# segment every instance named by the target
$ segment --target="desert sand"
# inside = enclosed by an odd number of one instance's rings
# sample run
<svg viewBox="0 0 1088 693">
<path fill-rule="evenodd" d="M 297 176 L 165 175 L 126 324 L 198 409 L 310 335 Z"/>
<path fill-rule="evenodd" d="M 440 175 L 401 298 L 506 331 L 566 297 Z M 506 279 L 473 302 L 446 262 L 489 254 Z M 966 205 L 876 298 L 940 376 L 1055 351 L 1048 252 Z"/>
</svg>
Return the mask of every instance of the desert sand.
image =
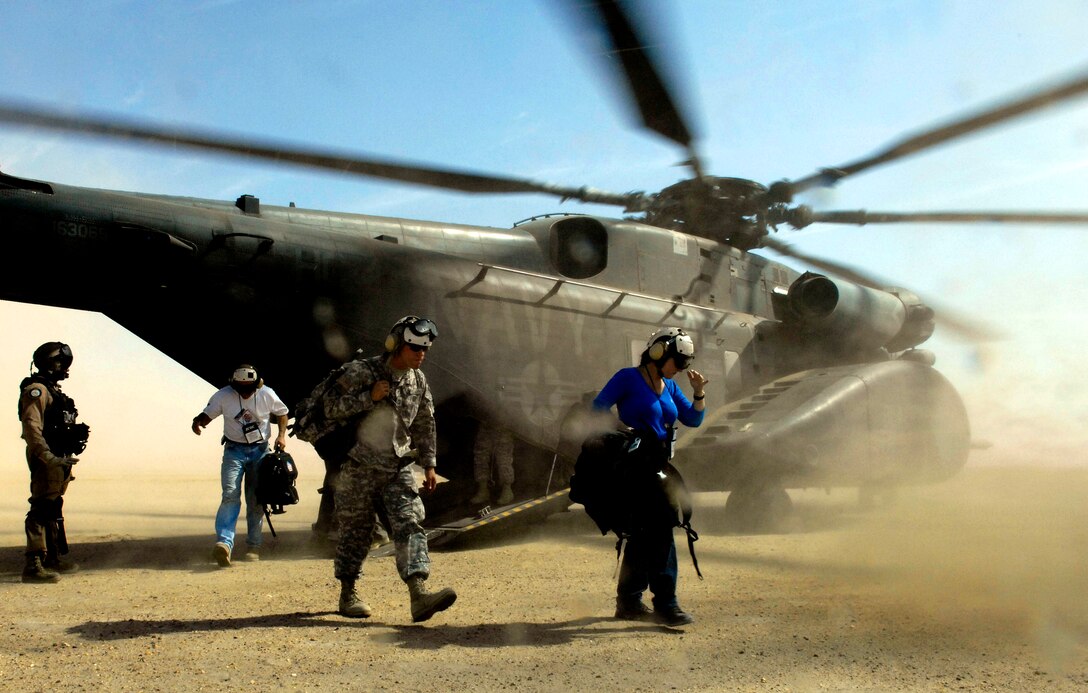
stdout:
<svg viewBox="0 0 1088 693">
<path fill-rule="evenodd" d="M 1088 469 L 1029 466 L 1030 460 L 989 458 L 942 485 L 903 489 L 894 503 L 863 511 L 850 490 L 794 490 L 796 513 L 790 533 L 739 537 L 720 528 L 725 494 L 699 494 L 695 521 L 703 580 L 698 579 L 680 542 L 680 601 L 697 619 L 682 630 L 612 619 L 615 559 L 612 537 L 602 537 L 578 506 L 530 526 L 473 537 L 434 551 L 432 585 L 456 587 L 460 597 L 452 609 L 423 624 L 411 624 L 405 588 L 396 576 L 392 557 L 371 558 L 360 586 L 375 614 L 368 620 L 348 620 L 335 614 L 337 589 L 327 551 L 310 543 L 308 527 L 317 509 L 316 470 L 302 470 L 303 502 L 275 519 L 280 538 L 268 544 L 261 561 L 220 569 L 209 559 L 218 484 L 215 475 L 96 477 L 92 468 L 78 473 L 65 505 L 73 554 L 83 569 L 54 585 L 21 584 L 25 480 L 7 476 L 0 505 L 0 689 L 13 691 L 388 690 L 736 690 L 769 691 L 879 690 L 1088 690 Z"/>
</svg>

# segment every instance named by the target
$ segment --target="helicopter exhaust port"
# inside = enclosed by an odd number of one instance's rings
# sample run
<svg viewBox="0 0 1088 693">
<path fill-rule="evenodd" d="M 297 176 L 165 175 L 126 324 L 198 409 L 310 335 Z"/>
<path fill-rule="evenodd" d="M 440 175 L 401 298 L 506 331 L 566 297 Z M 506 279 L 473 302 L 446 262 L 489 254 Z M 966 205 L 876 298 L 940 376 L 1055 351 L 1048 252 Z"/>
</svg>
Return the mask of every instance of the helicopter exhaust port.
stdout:
<svg viewBox="0 0 1088 693">
<path fill-rule="evenodd" d="M 550 258 L 553 265 L 562 275 L 574 279 L 584 279 L 597 275 L 607 267 L 608 259 L 608 234 L 604 225 L 594 218 L 583 216 L 571 216 L 559 220 L 551 225 L 549 242 Z"/>
<path fill-rule="evenodd" d="M 891 352 L 903 351 L 926 341 L 933 332 L 933 311 L 921 303 L 916 295 L 901 289 L 880 290 L 813 273 L 805 273 L 791 285 L 787 294 L 789 309 L 782 321 L 811 336 L 829 340 L 863 351 L 884 348 Z"/>
</svg>

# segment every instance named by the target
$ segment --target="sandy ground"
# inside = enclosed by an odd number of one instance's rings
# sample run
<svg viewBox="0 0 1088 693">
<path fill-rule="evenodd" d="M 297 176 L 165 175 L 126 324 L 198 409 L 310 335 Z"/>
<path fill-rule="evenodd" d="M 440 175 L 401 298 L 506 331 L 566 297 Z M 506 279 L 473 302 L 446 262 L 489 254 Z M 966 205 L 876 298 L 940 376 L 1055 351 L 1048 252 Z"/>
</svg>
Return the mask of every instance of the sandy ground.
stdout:
<svg viewBox="0 0 1088 693">
<path fill-rule="evenodd" d="M 260 562 L 219 569 L 209 560 L 212 515 L 217 501 L 216 478 L 135 477 L 124 480 L 79 474 L 66 503 L 74 557 L 84 568 L 55 585 L 24 585 L 20 581 L 25 480 L 9 478 L 0 489 L 0 690 L 576 690 L 732 690 L 777 691 L 868 690 L 1088 690 L 1088 470 L 970 465 L 956 480 L 934 487 L 904 489 L 895 504 L 862 512 L 849 491 L 793 491 L 797 512 L 791 534 L 737 537 L 719 529 L 724 494 L 700 494 L 695 526 L 703 532 L 697 551 L 706 580 L 698 580 L 686 555 L 681 555 L 681 601 L 698 619 L 681 630 L 613 620 L 613 540 L 600 536 L 578 506 L 531 527 L 495 533 L 434 552 L 433 584 L 457 587 L 458 603 L 428 623 L 414 625 L 391 558 L 370 559 L 361 587 L 375 612 L 371 620 L 353 621 L 335 615 L 337 591 L 328 556 L 309 543 L 308 525 L 316 511 L 316 479 L 303 478 L 304 502 L 276 520 L 281 537 Z"/>
</svg>

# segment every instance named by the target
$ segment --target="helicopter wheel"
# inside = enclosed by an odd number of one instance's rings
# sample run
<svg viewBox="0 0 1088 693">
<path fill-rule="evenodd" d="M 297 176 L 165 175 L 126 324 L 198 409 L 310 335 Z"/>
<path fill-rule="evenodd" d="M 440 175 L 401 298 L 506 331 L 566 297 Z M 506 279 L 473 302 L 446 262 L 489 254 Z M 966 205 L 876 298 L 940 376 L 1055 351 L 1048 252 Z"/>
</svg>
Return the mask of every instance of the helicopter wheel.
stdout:
<svg viewBox="0 0 1088 693">
<path fill-rule="evenodd" d="M 731 531 L 739 533 L 775 533 L 784 531 L 788 519 L 792 513 L 793 503 L 787 492 L 781 487 L 764 481 L 740 485 L 733 489 L 730 493 L 725 506 L 725 517 L 727 526 Z"/>
</svg>

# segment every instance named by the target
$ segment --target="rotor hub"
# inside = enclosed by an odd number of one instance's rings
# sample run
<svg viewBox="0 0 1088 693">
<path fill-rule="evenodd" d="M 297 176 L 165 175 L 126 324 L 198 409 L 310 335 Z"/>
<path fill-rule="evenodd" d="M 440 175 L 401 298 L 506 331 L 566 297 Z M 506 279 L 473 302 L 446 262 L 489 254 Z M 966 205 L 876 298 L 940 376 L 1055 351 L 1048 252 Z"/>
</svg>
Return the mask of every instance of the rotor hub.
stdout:
<svg viewBox="0 0 1088 693">
<path fill-rule="evenodd" d="M 645 218 L 647 223 L 726 243 L 745 250 L 759 246 L 759 238 L 766 234 L 766 224 L 763 218 L 766 207 L 767 187 L 752 180 L 728 177 L 705 176 L 681 181 L 661 190 L 654 198 Z"/>
</svg>

